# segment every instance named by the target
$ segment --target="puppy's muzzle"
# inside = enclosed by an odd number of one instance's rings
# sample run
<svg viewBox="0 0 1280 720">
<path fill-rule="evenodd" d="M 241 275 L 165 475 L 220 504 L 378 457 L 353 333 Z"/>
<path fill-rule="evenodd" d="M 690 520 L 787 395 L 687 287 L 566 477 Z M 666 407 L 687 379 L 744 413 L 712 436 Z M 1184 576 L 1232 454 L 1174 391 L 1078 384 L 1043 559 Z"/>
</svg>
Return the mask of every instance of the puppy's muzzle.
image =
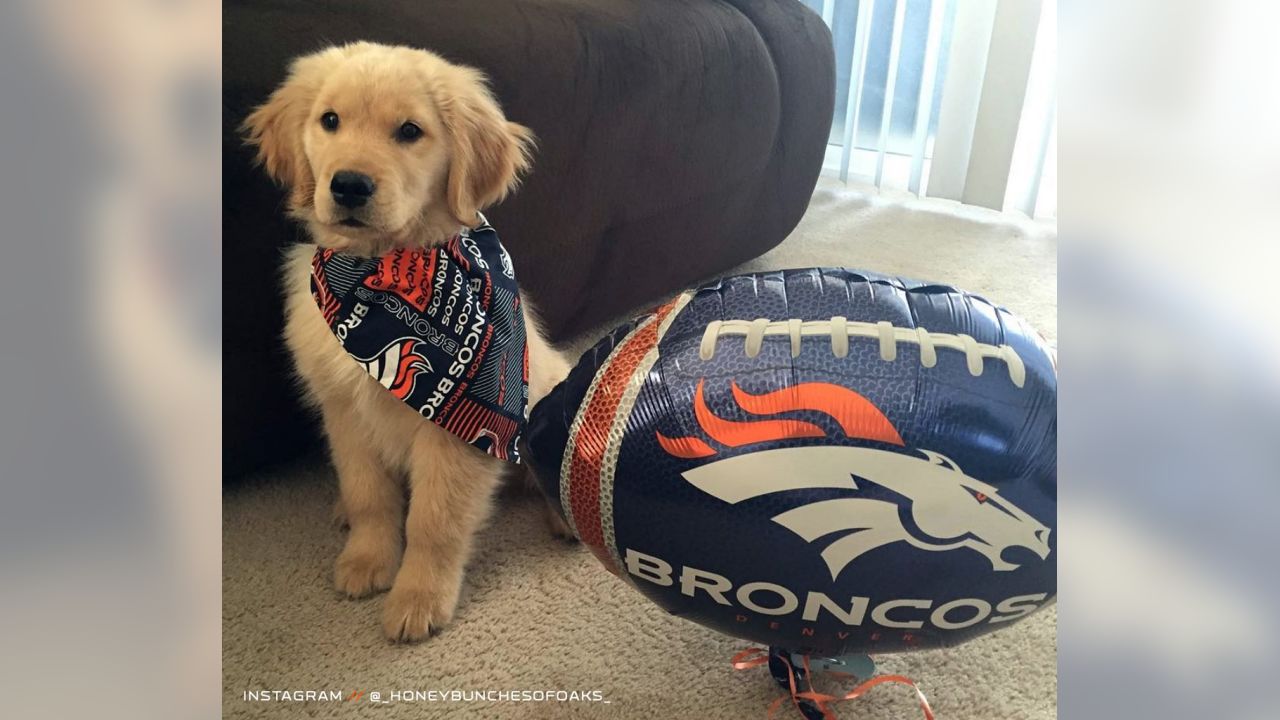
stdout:
<svg viewBox="0 0 1280 720">
<path fill-rule="evenodd" d="M 362 173 L 346 170 L 342 170 L 334 174 L 330 184 L 330 190 L 335 203 L 345 208 L 354 209 L 364 206 L 375 192 L 375 184 L 371 177 Z"/>
</svg>

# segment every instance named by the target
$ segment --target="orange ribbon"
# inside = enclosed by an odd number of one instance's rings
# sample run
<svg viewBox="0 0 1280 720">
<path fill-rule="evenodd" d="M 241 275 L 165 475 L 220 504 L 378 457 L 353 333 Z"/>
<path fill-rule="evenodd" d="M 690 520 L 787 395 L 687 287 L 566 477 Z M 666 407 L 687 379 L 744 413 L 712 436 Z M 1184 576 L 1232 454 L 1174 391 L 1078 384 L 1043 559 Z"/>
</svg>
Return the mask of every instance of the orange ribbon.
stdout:
<svg viewBox="0 0 1280 720">
<path fill-rule="evenodd" d="M 838 696 L 817 692 L 813 687 L 808 655 L 804 656 L 805 677 L 809 685 L 809 691 L 798 691 L 795 680 L 796 673 L 785 653 L 778 657 L 787 666 L 790 698 L 795 707 L 800 711 L 799 700 L 808 700 L 813 702 L 825 720 L 837 720 L 828 705 L 858 698 L 874 687 L 886 683 L 904 684 L 912 688 L 918 697 L 925 720 L 936 720 L 924 694 L 913 681 L 903 675 L 882 675 L 863 682 L 842 696 Z M 768 663 L 769 655 L 767 650 L 760 648 L 749 648 L 736 654 L 730 661 L 736 670 L 746 670 Z M 771 720 L 788 697 L 784 694 L 768 705 L 766 717 Z M 830 674 L 841 678 L 858 679 L 849 673 L 830 670 Z"/>
</svg>

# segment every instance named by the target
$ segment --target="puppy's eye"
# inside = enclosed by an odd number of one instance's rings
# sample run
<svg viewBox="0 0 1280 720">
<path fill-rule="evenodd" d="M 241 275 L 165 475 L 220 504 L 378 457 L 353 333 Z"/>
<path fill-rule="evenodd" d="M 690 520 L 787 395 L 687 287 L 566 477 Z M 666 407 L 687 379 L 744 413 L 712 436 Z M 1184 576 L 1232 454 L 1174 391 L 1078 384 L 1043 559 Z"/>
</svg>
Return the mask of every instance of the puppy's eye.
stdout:
<svg viewBox="0 0 1280 720">
<path fill-rule="evenodd" d="M 339 125 L 339 118 L 337 114 L 331 111 L 328 111 L 323 114 L 320 119 L 321 124 L 324 129 L 330 132 L 335 132 Z"/>
<path fill-rule="evenodd" d="M 410 143 L 415 141 L 423 135 L 423 131 L 419 126 L 412 122 L 406 122 L 397 129 L 396 138 L 401 142 Z"/>
</svg>

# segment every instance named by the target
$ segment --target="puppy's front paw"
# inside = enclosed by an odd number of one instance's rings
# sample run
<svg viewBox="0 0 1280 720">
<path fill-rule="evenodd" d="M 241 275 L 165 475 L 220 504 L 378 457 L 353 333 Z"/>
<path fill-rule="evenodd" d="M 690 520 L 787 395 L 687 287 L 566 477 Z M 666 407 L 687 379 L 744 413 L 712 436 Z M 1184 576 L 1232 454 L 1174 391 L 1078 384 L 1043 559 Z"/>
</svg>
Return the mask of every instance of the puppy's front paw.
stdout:
<svg viewBox="0 0 1280 720">
<path fill-rule="evenodd" d="M 338 591 L 353 599 L 391 588 L 399 560 L 398 553 L 390 548 L 380 548 L 370 543 L 359 543 L 349 541 L 335 563 L 335 586 Z"/>
<path fill-rule="evenodd" d="M 383 613 L 383 630 L 388 639 L 397 642 L 411 642 L 421 640 L 440 630 L 451 621 L 457 604 L 460 588 L 460 578 L 440 586 L 429 588 L 409 586 L 403 583 L 397 583 L 388 595 Z"/>
</svg>

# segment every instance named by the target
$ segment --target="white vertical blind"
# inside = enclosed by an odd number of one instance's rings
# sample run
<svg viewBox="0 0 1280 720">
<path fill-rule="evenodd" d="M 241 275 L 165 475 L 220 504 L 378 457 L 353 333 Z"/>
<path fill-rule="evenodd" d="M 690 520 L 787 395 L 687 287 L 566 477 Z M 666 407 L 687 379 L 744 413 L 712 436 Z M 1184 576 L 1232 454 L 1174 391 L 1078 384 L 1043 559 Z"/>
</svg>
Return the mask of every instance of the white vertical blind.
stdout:
<svg viewBox="0 0 1280 720">
<path fill-rule="evenodd" d="M 999 3 L 995 17 L 969 159 L 961 200 L 965 203 L 999 210 L 1003 208 L 1009 174 L 1022 113 L 1041 10 L 1041 0 L 1007 0 Z"/>
<path fill-rule="evenodd" d="M 1017 202 L 1016 209 L 1031 217 L 1036 217 L 1040 198 L 1041 186 L 1053 141 L 1056 136 L 1056 97 L 1051 103 L 1043 126 L 1040 130 L 1039 139 L 1036 146 L 1032 169 L 1021 198 Z"/>
<path fill-rule="evenodd" d="M 1056 208 L 1053 202 L 1040 203 L 1045 172 L 1055 173 L 1056 169 L 1050 164 L 1056 136 L 1056 73 L 1057 37 L 1055 20 L 1057 8 L 1057 0 L 1045 0 L 1041 15 L 1028 77 L 1025 100 L 1013 156 L 1010 162 L 1009 180 L 1004 201 L 1005 208 L 1012 207 L 1032 217 L 1042 214 L 1055 214 Z M 1050 184 L 1047 194 L 1056 194 L 1056 189 Z"/>
<path fill-rule="evenodd" d="M 991 40 L 997 0 L 958 0 L 949 61 L 948 77 L 943 93 L 927 195 L 960 201 L 963 192 Z"/>
<path fill-rule="evenodd" d="M 912 158 L 908 190 L 919 195 L 923 176 L 924 163 L 927 151 L 929 122 L 932 116 L 934 91 L 937 80 L 944 18 L 948 0 L 934 0 L 931 4 L 921 82 L 917 103 L 917 112 L 912 144 Z"/>
<path fill-rule="evenodd" d="M 1055 170 L 1053 160 L 1056 54 L 1056 0 L 803 0 L 832 27 L 839 75 L 847 93 L 837 109 L 829 163 L 841 180 L 854 180 L 997 209 L 1017 210 L 1034 216 L 1038 209 L 1056 212 L 1056 202 L 1041 202 L 1040 192 L 1056 190 L 1056 183 L 1042 183 L 1044 173 Z"/>
<path fill-rule="evenodd" d="M 875 0 L 859 0 L 857 9 L 856 32 L 852 50 L 852 60 L 844 134 L 840 166 L 840 180 L 848 181 L 849 168 L 854 147 L 854 138 L 859 119 L 867 55 L 867 48 L 870 38 L 870 29 Z"/>
<path fill-rule="evenodd" d="M 906 0 L 896 0 L 889 55 L 889 64 L 880 122 L 880 132 L 874 182 L 878 186 L 882 184 L 886 152 L 888 144 L 894 95 L 901 51 L 903 27 L 905 23 Z"/>
</svg>

